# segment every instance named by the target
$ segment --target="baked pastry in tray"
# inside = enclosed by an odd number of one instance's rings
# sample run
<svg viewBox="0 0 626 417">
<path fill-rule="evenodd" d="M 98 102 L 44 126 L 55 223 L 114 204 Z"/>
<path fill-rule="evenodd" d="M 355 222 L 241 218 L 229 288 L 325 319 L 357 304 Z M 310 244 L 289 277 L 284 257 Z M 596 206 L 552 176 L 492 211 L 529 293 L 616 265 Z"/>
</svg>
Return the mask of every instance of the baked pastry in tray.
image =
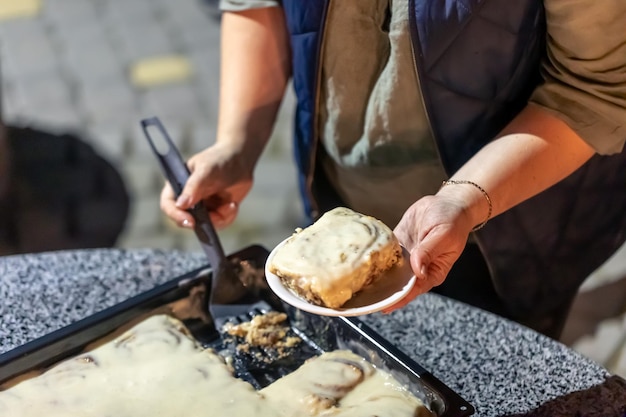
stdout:
<svg viewBox="0 0 626 417">
<path fill-rule="evenodd" d="M 365 215 L 344 207 L 338 207 L 326 213 L 310 226 L 304 229 L 299 229 L 277 248 L 268 266 L 269 271 L 279 277 L 284 285 L 311 303 L 333 309 L 341 307 L 357 293 L 373 283 L 387 271 L 403 262 L 402 248 L 391 229 L 381 221 L 373 217 Z"/>
<path fill-rule="evenodd" d="M 427 407 L 388 373 L 377 368 L 358 355 L 346 350 L 329 351 L 312 358 L 293 372 L 281 378 L 259 391 L 248 383 L 233 376 L 232 371 L 222 357 L 212 350 L 203 348 L 191 335 L 180 321 L 168 315 L 156 315 L 146 319 L 116 338 L 80 355 L 62 362 L 38 375 L 30 375 L 0 393 L 0 416 L 5 417 L 129 416 L 138 417 L 216 417 L 247 416 L 251 417 L 350 416 L 376 415 L 390 417 L 433 417 Z"/>
</svg>

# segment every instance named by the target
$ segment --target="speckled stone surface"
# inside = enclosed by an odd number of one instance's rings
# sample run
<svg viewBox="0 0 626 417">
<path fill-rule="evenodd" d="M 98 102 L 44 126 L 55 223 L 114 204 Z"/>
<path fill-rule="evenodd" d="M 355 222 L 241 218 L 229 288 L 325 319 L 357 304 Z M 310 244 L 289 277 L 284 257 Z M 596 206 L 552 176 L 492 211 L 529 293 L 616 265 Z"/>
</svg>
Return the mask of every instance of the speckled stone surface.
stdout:
<svg viewBox="0 0 626 417">
<path fill-rule="evenodd" d="M 476 407 L 476 416 L 540 416 L 539 410 L 557 402 L 558 413 L 548 410 L 546 415 L 579 416 L 580 398 L 599 407 L 617 407 L 613 415 L 601 410 L 597 416 L 626 416 L 626 408 L 616 405 L 615 398 L 626 398 L 626 384 L 615 383 L 605 369 L 566 347 L 532 331 L 487 313 L 436 295 L 427 294 L 418 298 L 408 306 L 389 315 L 373 314 L 362 319 Z M 0 257 L 0 349 L 2 353 L 149 289 L 168 280 L 205 265 L 207 258 L 201 253 L 149 250 L 87 250 Z M 596 416 L 592 412 L 584 416 Z"/>
</svg>

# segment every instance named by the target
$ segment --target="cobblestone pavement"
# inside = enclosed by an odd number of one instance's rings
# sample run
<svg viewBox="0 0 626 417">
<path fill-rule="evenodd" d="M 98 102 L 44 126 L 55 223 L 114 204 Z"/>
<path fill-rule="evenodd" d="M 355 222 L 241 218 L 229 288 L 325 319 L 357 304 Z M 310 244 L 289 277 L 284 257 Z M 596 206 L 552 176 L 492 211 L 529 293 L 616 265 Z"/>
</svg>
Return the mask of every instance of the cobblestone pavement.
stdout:
<svg viewBox="0 0 626 417">
<path fill-rule="evenodd" d="M 194 233 L 176 229 L 162 217 L 158 204 L 158 193 L 163 183 L 163 178 L 138 125 L 143 117 L 159 116 L 184 155 L 188 156 L 208 146 L 214 139 L 218 85 L 219 21 L 202 2 L 194 0 L 48 0 L 42 1 L 0 0 L 0 25 L 3 119 L 7 125 L 31 126 L 53 132 L 76 132 L 116 166 L 122 173 L 133 198 L 128 225 L 119 243 L 123 247 L 158 247 L 195 250 L 199 248 Z M 290 112 L 282 111 L 275 133 L 258 169 L 255 188 L 241 209 L 241 213 L 235 225 L 222 233 L 225 249 L 229 252 L 250 243 L 259 243 L 272 247 L 299 225 L 300 207 L 295 184 L 295 173 L 291 158 L 290 135 Z M 287 95 L 285 109 L 294 101 Z"/>
<path fill-rule="evenodd" d="M 163 183 L 163 178 L 139 128 L 139 122 L 143 117 L 159 116 L 186 157 L 212 144 L 217 116 L 219 32 L 219 18 L 199 0 L 0 0 L 0 56 L 3 120 L 8 125 L 31 126 L 45 131 L 63 133 L 70 131 L 77 134 L 113 163 L 122 173 L 132 198 L 131 211 L 127 226 L 117 246 L 169 248 L 197 251 L 199 246 L 192 232 L 175 228 L 163 218 L 158 206 L 158 194 Z M 257 170 L 254 189 L 243 205 L 236 224 L 220 233 L 227 253 L 256 242 L 271 248 L 301 224 L 301 208 L 296 188 L 290 141 L 292 95 L 288 93 L 273 136 Z M 626 376 L 626 331 L 625 300 L 613 300 L 611 317 L 601 317 L 602 323 L 597 329 L 592 322 L 582 331 L 582 322 L 594 316 L 594 307 L 568 326 L 576 337 L 568 342 L 581 352 L 621 374 Z M 611 264 L 603 268 L 590 279 L 589 292 L 626 275 L 626 251 L 622 251 Z"/>
</svg>

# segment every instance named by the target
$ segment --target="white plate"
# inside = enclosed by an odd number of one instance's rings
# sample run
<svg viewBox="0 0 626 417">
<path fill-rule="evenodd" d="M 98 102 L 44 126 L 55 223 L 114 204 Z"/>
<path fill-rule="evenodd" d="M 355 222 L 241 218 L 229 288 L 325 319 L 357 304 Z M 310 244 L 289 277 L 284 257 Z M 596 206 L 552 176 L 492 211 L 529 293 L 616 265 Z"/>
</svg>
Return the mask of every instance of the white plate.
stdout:
<svg viewBox="0 0 626 417">
<path fill-rule="evenodd" d="M 273 249 L 266 260 L 265 273 L 268 285 L 277 296 L 287 303 L 304 311 L 325 316 L 356 316 L 368 314 L 383 310 L 395 304 L 408 294 L 415 282 L 415 277 L 410 267 L 409 254 L 407 250 L 403 248 L 404 261 L 401 266 L 397 266 L 391 269 L 373 285 L 358 293 L 338 310 L 312 304 L 288 288 L 284 286 L 279 277 L 269 271 L 268 267 L 277 250 L 285 243 L 286 239 Z"/>
</svg>

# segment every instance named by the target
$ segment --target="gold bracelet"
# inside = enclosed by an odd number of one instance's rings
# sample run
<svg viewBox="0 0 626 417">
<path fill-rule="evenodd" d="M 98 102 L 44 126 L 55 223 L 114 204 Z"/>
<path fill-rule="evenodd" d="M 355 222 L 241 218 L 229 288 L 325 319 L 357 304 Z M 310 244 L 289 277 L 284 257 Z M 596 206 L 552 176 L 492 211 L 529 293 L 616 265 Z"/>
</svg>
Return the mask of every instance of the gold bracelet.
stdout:
<svg viewBox="0 0 626 417">
<path fill-rule="evenodd" d="M 482 187 L 475 183 L 471 181 L 465 180 L 444 180 L 440 189 L 447 185 L 451 185 L 466 184 L 471 185 L 475 187 L 481 191 L 487 201 L 488 205 L 488 214 L 485 220 L 481 223 L 473 228 L 472 232 L 476 231 L 484 227 L 490 219 L 492 214 L 492 202 L 490 197 L 486 191 Z"/>
</svg>

